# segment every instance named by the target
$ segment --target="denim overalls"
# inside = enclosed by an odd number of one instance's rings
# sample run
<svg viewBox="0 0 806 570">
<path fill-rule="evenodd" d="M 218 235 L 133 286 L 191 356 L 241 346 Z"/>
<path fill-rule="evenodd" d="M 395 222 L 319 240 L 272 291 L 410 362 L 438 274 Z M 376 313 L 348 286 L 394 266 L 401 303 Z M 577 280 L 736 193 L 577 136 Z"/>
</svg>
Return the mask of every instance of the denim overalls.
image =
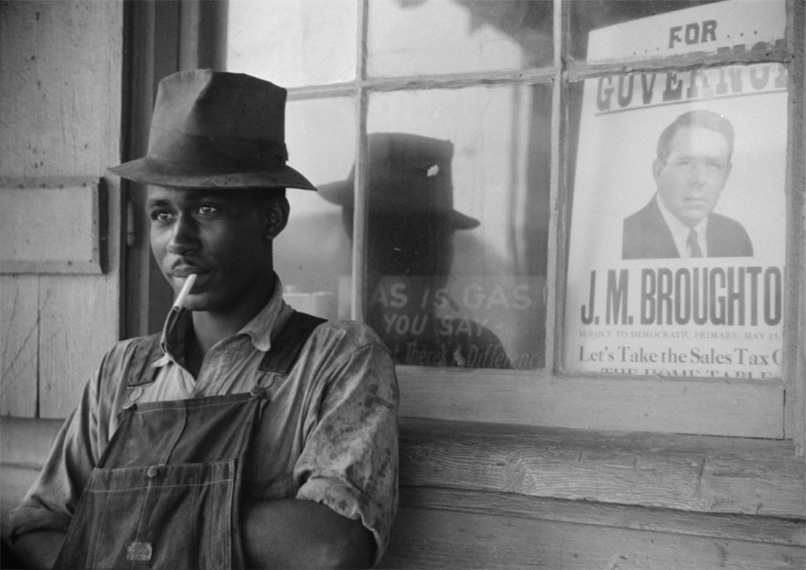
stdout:
<svg viewBox="0 0 806 570">
<path fill-rule="evenodd" d="M 103 453 L 84 490 L 73 517 L 56 564 L 56 568 L 244 568 L 245 561 L 241 529 L 240 497 L 244 462 L 262 413 L 269 401 L 262 388 L 256 387 L 250 393 L 125 405 L 120 425 Z M 272 343 L 272 347 L 260 364 L 260 370 L 288 374 L 308 337 L 321 320 L 299 312 L 293 314 Z M 139 361 L 151 363 L 160 355 L 158 338 L 155 334 L 155 341 L 145 346 Z M 141 385 L 152 380 L 141 367 L 128 381 L 129 386 Z"/>
</svg>

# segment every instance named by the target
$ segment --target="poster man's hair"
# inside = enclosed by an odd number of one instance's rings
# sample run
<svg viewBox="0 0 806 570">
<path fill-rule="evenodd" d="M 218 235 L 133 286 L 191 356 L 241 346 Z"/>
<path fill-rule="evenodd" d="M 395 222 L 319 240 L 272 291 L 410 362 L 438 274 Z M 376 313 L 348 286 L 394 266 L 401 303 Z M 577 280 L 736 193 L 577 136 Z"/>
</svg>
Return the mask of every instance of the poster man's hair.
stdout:
<svg viewBox="0 0 806 570">
<path fill-rule="evenodd" d="M 699 127 L 714 131 L 723 135 L 728 143 L 729 149 L 728 160 L 732 155 L 735 136 L 733 127 L 729 120 L 722 115 L 708 110 L 697 110 L 684 113 L 664 129 L 659 138 L 657 146 L 657 158 L 665 163 L 669 157 L 671 140 L 680 129 L 690 127 Z"/>
</svg>

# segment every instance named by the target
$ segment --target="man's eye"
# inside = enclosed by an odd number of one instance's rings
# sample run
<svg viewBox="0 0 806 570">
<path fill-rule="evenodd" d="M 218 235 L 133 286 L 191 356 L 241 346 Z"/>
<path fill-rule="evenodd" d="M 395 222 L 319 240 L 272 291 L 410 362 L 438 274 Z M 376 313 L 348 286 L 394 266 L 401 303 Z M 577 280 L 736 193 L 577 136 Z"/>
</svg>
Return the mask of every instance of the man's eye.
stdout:
<svg viewBox="0 0 806 570">
<path fill-rule="evenodd" d="M 150 215 L 151 220 L 155 222 L 166 222 L 173 218 L 169 212 L 156 210 L 151 212 Z"/>
<path fill-rule="evenodd" d="M 210 215 L 218 212 L 219 208 L 216 206 L 208 204 L 204 204 L 198 207 L 198 213 L 201 215 Z"/>
</svg>

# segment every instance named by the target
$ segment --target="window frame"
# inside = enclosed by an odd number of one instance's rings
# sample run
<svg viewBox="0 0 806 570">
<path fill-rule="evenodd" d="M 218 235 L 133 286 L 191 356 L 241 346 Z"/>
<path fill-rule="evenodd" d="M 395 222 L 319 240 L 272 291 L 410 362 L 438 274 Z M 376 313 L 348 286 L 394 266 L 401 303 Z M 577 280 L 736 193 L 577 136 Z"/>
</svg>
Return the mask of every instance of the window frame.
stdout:
<svg viewBox="0 0 806 570">
<path fill-rule="evenodd" d="M 350 82 L 289 88 L 289 101 L 348 96 L 354 100 L 357 119 L 353 135 L 356 152 L 354 188 L 356 205 L 352 257 L 352 317 L 361 320 L 365 286 L 367 147 L 367 112 L 371 93 L 429 88 L 458 89 L 482 84 L 486 86 L 547 84 L 552 87 L 551 177 L 550 196 L 552 209 L 547 270 L 546 365 L 540 370 L 508 371 L 397 366 L 402 395 L 401 417 L 594 430 L 642 431 L 793 440 L 797 454 L 803 455 L 806 397 L 806 237 L 804 233 L 806 174 L 803 157 L 806 150 L 806 110 L 804 58 L 806 11 L 802 2 L 787 0 L 786 47 L 763 53 L 688 55 L 667 58 L 594 63 L 573 60 L 566 40 L 570 35 L 570 0 L 553 0 L 554 62 L 544 67 L 489 72 L 376 78 L 366 76 L 369 0 L 357 0 L 356 78 Z M 563 369 L 564 309 L 570 214 L 568 180 L 569 128 L 568 87 L 575 81 L 628 72 L 677 70 L 691 67 L 776 62 L 788 67 L 790 85 L 787 172 L 787 230 L 784 341 L 785 361 L 781 378 L 770 380 L 632 377 L 574 373 Z M 182 16 L 182 25 L 199 31 L 180 34 L 193 39 L 196 51 L 212 33 L 220 62 L 226 17 L 220 18 L 217 32 L 200 24 L 204 17 Z M 207 1 L 183 2 L 183 8 L 204 12 Z M 203 58 L 185 58 L 182 63 L 200 63 Z M 219 15 L 226 11 L 226 3 L 221 3 Z"/>
</svg>

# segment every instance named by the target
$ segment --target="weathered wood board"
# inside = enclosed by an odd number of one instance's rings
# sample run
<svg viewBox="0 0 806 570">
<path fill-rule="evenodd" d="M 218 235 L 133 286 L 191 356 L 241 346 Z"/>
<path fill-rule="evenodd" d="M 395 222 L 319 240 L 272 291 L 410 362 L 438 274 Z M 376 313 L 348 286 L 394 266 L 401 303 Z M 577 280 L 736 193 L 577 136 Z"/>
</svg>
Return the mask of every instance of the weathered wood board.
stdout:
<svg viewBox="0 0 806 570">
<path fill-rule="evenodd" d="M 70 273 L 99 274 L 103 272 L 103 251 L 106 209 L 102 186 L 99 179 L 37 179 L 0 180 L 0 273 L 25 274 Z"/>
<path fill-rule="evenodd" d="M 651 506 L 703 512 L 752 514 L 806 518 L 805 466 L 803 459 L 796 456 L 793 442 L 734 438 L 588 431 L 566 429 L 406 420 L 401 424 L 401 485 L 444 487 L 607 503 Z"/>
<path fill-rule="evenodd" d="M 0 353 L 0 415 L 12 415 L 31 417 L 35 416 L 37 403 L 38 353 L 39 324 L 37 303 L 38 291 L 38 278 L 34 276 L 10 276 L 0 275 Z"/>
<path fill-rule="evenodd" d="M 499 516 L 492 514 L 403 507 L 400 511 L 394 528 L 392 541 L 386 555 L 380 564 L 380 568 L 490 568 L 603 569 L 660 568 L 701 570 L 707 568 L 748 568 L 759 569 L 784 568 L 803 569 L 806 559 L 804 546 L 765 543 L 718 536 L 705 536 L 590 524 L 583 518 L 575 522 Z M 665 513 L 655 513 L 655 520 L 662 521 Z"/>
</svg>

